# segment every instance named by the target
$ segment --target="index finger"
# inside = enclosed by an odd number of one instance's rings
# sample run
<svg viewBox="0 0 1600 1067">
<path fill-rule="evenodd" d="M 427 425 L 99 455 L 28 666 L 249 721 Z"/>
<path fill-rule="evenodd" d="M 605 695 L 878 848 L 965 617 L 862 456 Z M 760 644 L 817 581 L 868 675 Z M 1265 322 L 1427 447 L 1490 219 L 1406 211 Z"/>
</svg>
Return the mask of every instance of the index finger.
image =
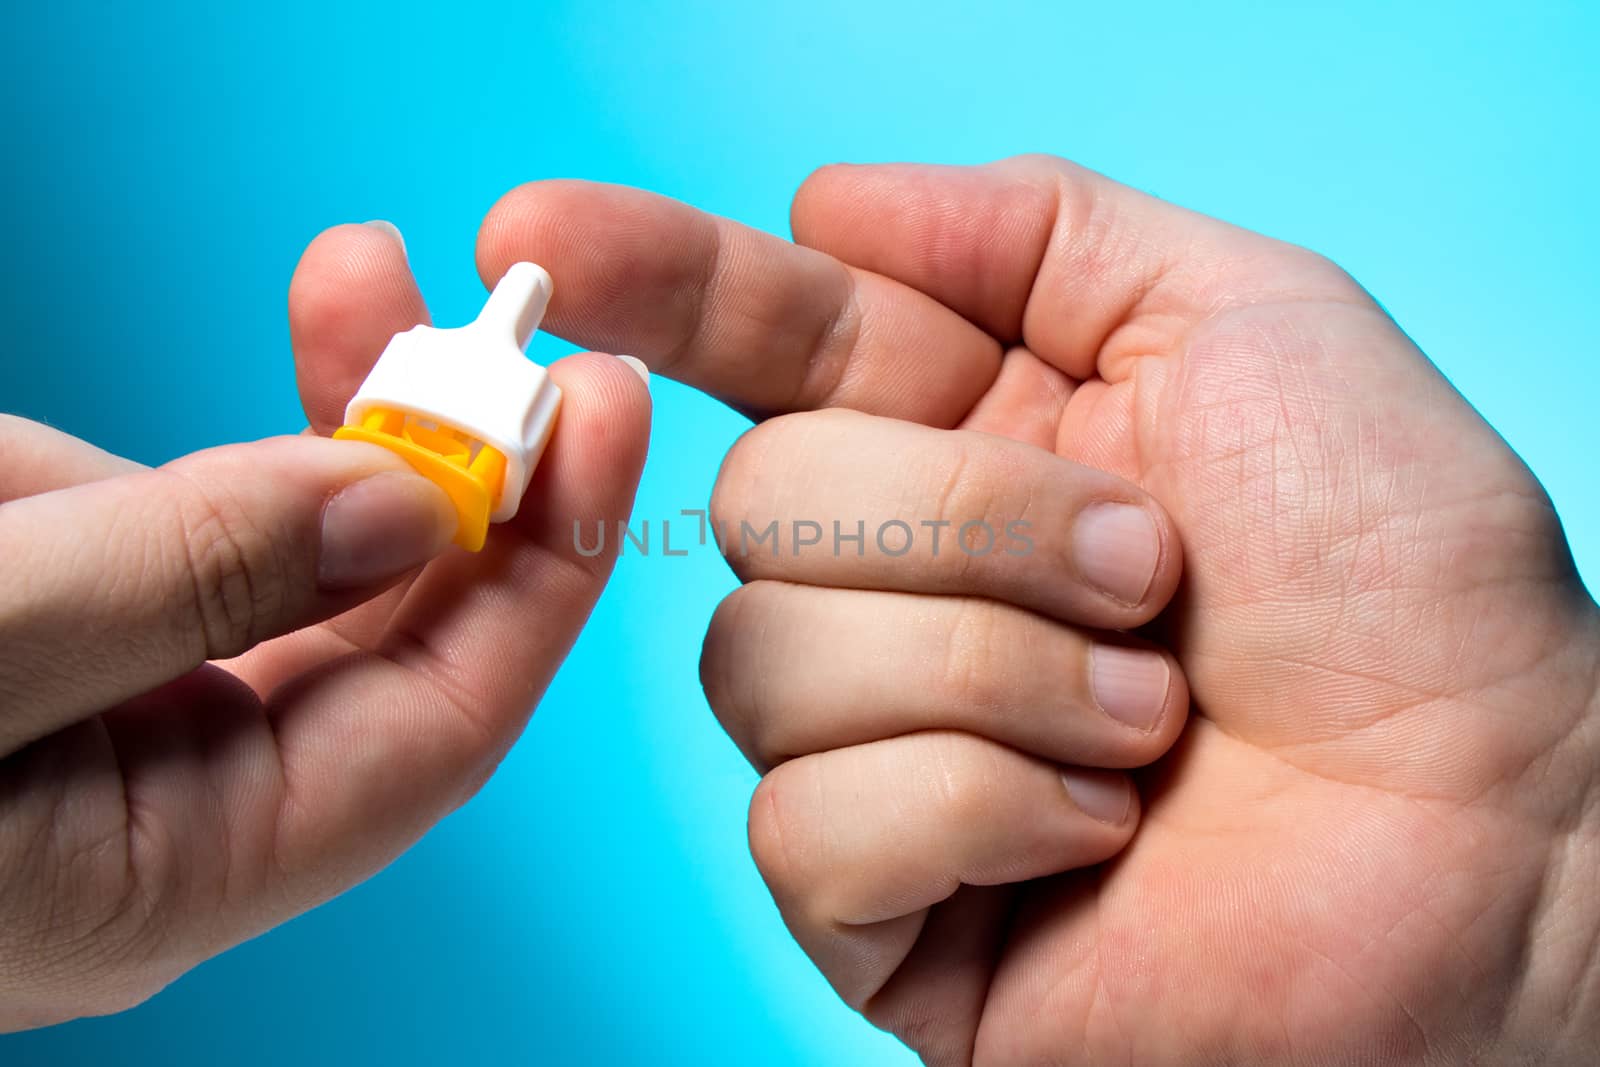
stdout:
<svg viewBox="0 0 1600 1067">
<path fill-rule="evenodd" d="M 942 427 L 955 426 L 998 375 L 1001 344 L 947 306 L 907 285 L 664 197 L 621 186 L 562 180 L 530 183 L 508 193 L 490 212 L 478 237 L 479 272 L 490 285 L 514 262 L 528 259 L 546 266 L 558 282 L 544 327 L 584 347 L 635 354 L 660 373 L 702 389 L 754 417 L 837 405 Z"/>
</svg>

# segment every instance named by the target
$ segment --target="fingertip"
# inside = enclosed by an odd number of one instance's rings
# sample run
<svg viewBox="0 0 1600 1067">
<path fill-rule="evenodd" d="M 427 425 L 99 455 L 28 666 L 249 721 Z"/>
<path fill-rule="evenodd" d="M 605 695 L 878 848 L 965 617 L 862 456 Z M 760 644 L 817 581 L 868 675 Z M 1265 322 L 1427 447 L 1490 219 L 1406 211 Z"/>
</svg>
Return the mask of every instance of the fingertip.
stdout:
<svg viewBox="0 0 1600 1067">
<path fill-rule="evenodd" d="M 428 312 L 408 263 L 406 246 L 393 225 L 378 220 L 372 223 L 338 225 L 322 232 L 307 247 L 290 282 L 288 302 L 289 324 L 298 382 L 307 418 L 319 432 L 327 432 L 341 423 L 344 405 L 393 335 L 428 320 Z"/>
<path fill-rule="evenodd" d="M 810 237 L 816 218 L 816 212 L 840 200 L 849 180 L 850 165 L 836 162 L 824 164 L 812 170 L 800 184 L 790 204 L 790 226 L 795 242 L 810 245 Z"/>
<path fill-rule="evenodd" d="M 435 558 L 447 548 L 457 533 L 458 514 L 447 494 L 433 482 L 408 470 L 380 472 L 344 486 L 326 500 L 322 512 L 318 576 L 319 587 L 331 591 L 365 589 L 380 586 Z"/>
<path fill-rule="evenodd" d="M 408 255 L 405 240 L 399 228 L 392 222 L 382 219 L 373 219 L 361 224 L 367 227 L 378 231 L 384 234 L 398 244 L 403 255 Z"/>
<path fill-rule="evenodd" d="M 1079 767 L 1066 767 L 1061 772 L 1062 783 L 1070 800 L 1079 812 L 1124 836 L 1131 833 L 1139 815 L 1137 794 L 1127 774 L 1118 771 Z"/>
<path fill-rule="evenodd" d="M 626 338 L 651 337 L 671 330 L 653 325 L 655 319 L 671 320 L 677 310 L 670 295 L 692 281 L 697 249 L 684 244 L 684 231 L 694 232 L 696 213 L 676 202 L 625 186 L 565 179 L 549 179 L 524 184 L 506 193 L 489 211 L 479 231 L 475 255 L 479 276 L 490 289 L 513 263 L 527 259 L 550 270 L 555 289 L 545 319 L 545 330 L 587 346 L 639 350 L 653 348 L 649 341 L 631 342 Z"/>
<path fill-rule="evenodd" d="M 550 376 L 562 390 L 564 419 L 569 405 L 577 405 L 583 421 L 620 423 L 635 429 L 647 428 L 652 405 L 648 368 L 635 357 L 596 352 L 584 352 L 562 358 L 549 367 Z"/>
<path fill-rule="evenodd" d="M 489 209 L 479 230 L 475 250 L 475 261 L 481 280 L 490 289 L 513 263 L 524 260 L 566 267 L 568 246 L 561 223 L 562 218 L 582 219 L 591 217 L 582 203 L 573 203 L 574 197 L 582 197 L 585 189 L 600 187 L 568 180 L 548 179 L 521 184 L 508 191 Z M 557 278 L 556 299 L 560 299 L 561 279 Z"/>
<path fill-rule="evenodd" d="M 1143 594 L 1134 605 L 1138 625 L 1144 625 L 1157 617 L 1172 601 L 1181 583 L 1183 566 L 1183 549 L 1177 526 L 1160 502 L 1147 496 L 1144 502 L 1144 509 L 1154 529 L 1156 546 L 1155 565 Z"/>
<path fill-rule="evenodd" d="M 1118 626 L 1144 625 L 1164 609 L 1175 593 L 1181 577 L 1181 551 L 1175 526 L 1158 503 L 1149 497 L 1136 501 L 1125 499 L 1125 487 L 1115 485 L 1111 499 L 1091 500 L 1074 518 L 1071 538 L 1072 554 L 1080 579 L 1122 618 Z"/>
<path fill-rule="evenodd" d="M 358 285 L 363 289 L 396 298 L 410 296 L 416 289 L 410 272 L 404 240 L 396 226 L 382 219 L 364 223 L 338 224 L 322 231 L 309 243 L 300 258 L 290 284 L 289 305 L 292 326 L 303 332 L 323 326 L 327 315 L 337 324 L 348 318 L 348 311 L 341 302 L 329 298 Z"/>
<path fill-rule="evenodd" d="M 636 357 L 620 354 L 617 358 L 630 368 L 648 388 L 650 380 L 650 370 L 644 362 Z"/>
<path fill-rule="evenodd" d="M 476 269 L 485 287 L 491 289 L 513 260 L 506 252 L 514 222 L 520 214 L 519 207 L 529 195 L 530 188 L 538 183 L 525 183 L 507 191 L 491 206 L 480 225 L 475 244 L 474 256 Z"/>
<path fill-rule="evenodd" d="M 550 377 L 562 389 L 562 406 L 552 438 L 535 473 L 529 495 L 539 498 L 536 507 L 523 506 L 538 539 L 571 546 L 573 523 L 614 522 L 628 518 L 648 447 L 651 417 L 650 390 L 634 369 L 614 355 L 590 352 L 567 357 L 549 366 Z"/>
</svg>

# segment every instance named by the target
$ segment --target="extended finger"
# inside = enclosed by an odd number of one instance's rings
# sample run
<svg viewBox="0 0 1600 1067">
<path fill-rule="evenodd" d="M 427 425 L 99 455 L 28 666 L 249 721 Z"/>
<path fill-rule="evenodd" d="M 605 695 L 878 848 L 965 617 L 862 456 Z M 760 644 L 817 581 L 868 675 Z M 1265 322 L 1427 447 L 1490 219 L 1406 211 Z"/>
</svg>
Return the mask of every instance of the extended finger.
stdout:
<svg viewBox="0 0 1600 1067">
<path fill-rule="evenodd" d="M 482 553 L 449 552 L 422 572 L 369 648 L 345 645 L 342 655 L 282 684 L 268 701 L 286 784 L 277 841 L 279 860 L 315 885 L 330 878 L 344 884 L 373 872 L 476 790 L 512 744 L 582 628 L 607 581 L 616 557 L 616 543 L 595 556 L 579 552 L 573 529 L 627 520 L 647 448 L 651 405 L 648 390 L 632 368 L 613 356 L 590 353 L 561 359 L 549 369 L 563 396 L 561 415 L 515 519 L 492 530 Z M 305 636 L 337 644 L 317 629 Z"/>
<path fill-rule="evenodd" d="M 517 188 L 493 207 L 479 235 L 479 272 L 491 283 L 513 262 L 530 259 L 547 267 L 557 281 L 546 328 L 585 346 L 640 355 L 656 371 L 696 386 L 756 416 L 837 405 L 944 426 L 955 425 L 993 380 L 1000 367 L 1000 344 L 937 301 L 909 287 L 672 200 L 626 187 L 567 181 L 543 181 Z"/>
</svg>

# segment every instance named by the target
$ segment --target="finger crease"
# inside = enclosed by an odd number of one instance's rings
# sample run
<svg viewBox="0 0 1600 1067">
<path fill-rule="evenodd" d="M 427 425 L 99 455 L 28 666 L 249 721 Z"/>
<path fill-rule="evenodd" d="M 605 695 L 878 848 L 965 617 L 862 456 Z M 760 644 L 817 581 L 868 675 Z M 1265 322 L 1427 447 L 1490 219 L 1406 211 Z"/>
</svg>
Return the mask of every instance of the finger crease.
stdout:
<svg viewBox="0 0 1600 1067">
<path fill-rule="evenodd" d="M 829 407 L 841 393 L 863 331 L 856 276 L 848 267 L 842 267 L 843 293 L 808 347 L 804 369 L 791 402 L 790 408 Z M 810 403 L 807 397 L 817 398 Z"/>
</svg>

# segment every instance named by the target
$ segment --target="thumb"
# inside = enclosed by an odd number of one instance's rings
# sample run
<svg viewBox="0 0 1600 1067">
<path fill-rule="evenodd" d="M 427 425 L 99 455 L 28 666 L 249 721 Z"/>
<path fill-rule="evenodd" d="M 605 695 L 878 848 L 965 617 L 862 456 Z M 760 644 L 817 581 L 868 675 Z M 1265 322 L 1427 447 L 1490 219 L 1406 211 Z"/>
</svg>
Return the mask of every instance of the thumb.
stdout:
<svg viewBox="0 0 1600 1067">
<path fill-rule="evenodd" d="M 454 535 L 456 516 L 444 492 L 379 447 L 307 436 L 222 447 L 186 456 L 164 467 L 8 502 L 0 510 L 0 756 L 89 714 L 184 674 L 207 660 L 235 656 L 261 641 L 347 610 L 442 551 Z"/>
</svg>

